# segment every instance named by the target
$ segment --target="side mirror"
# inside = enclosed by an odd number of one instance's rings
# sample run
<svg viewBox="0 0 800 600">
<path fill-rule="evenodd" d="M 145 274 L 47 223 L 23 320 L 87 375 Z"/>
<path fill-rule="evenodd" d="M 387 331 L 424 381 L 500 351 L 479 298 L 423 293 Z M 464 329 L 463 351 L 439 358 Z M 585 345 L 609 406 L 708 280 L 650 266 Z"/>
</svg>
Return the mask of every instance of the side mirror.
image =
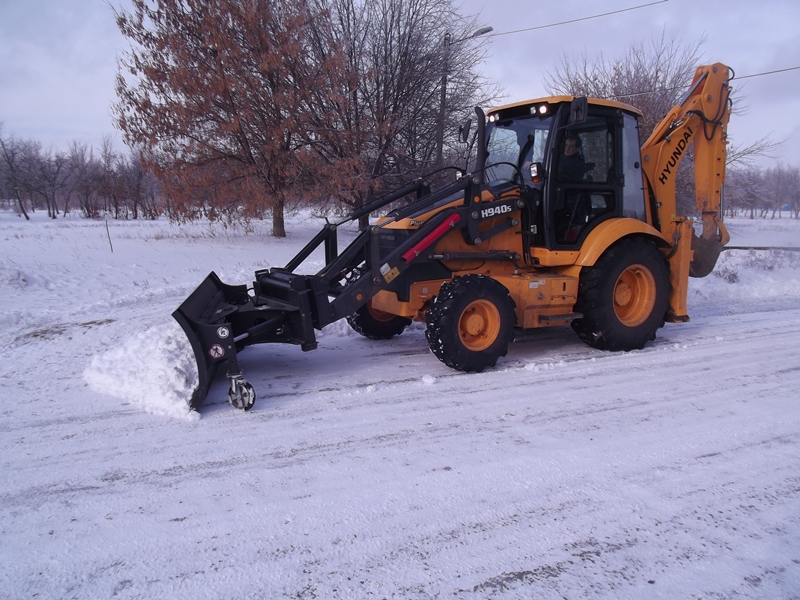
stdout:
<svg viewBox="0 0 800 600">
<path fill-rule="evenodd" d="M 570 111 L 569 124 L 577 124 L 585 122 L 588 116 L 588 101 L 587 97 L 578 97 L 573 99 L 570 106 Z"/>
<path fill-rule="evenodd" d="M 463 143 L 467 143 L 469 139 L 469 135 L 471 126 L 471 118 L 467 118 L 464 123 L 460 126 L 459 131 L 459 135 L 460 139 Z"/>
<path fill-rule="evenodd" d="M 541 162 L 535 162 L 530 164 L 530 175 L 532 183 L 540 183 L 544 178 L 544 168 Z"/>
</svg>

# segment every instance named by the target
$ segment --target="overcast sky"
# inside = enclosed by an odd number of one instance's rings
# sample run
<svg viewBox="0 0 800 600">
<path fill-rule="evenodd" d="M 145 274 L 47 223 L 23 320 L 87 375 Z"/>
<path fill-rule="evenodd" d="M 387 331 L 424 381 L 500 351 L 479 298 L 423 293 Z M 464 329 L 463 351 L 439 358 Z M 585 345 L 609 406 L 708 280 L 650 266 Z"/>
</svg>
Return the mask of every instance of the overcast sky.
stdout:
<svg viewBox="0 0 800 600">
<path fill-rule="evenodd" d="M 703 62 L 726 62 L 740 76 L 800 66 L 800 2 L 794 0 L 673 0 L 628 12 L 572 24 L 509 35 L 498 34 L 637 6 L 655 0 L 565 0 L 549 3 L 526 0 L 463 0 L 462 13 L 481 15 L 481 24 L 494 27 L 483 72 L 506 89 L 508 102 L 546 95 L 543 83 L 545 72 L 552 71 L 565 52 L 572 56 L 603 54 L 607 58 L 621 57 L 632 44 L 660 37 L 663 32 L 690 45 L 704 36 L 708 38 L 701 48 Z M 103 135 L 111 135 L 122 149 L 120 137 L 112 125 L 109 107 L 115 97 L 113 88 L 117 54 L 127 46 L 115 25 L 111 6 L 127 5 L 121 0 L 0 0 L 0 117 L 4 134 L 35 139 L 47 146 L 65 149 L 73 139 L 99 148 Z M 732 116 L 729 131 L 735 145 L 750 143 L 766 135 L 785 141 L 776 160 L 792 165 L 800 165 L 800 69 L 788 72 L 734 81 L 733 86 L 741 90 L 739 103 L 750 106 L 746 114 Z"/>
</svg>

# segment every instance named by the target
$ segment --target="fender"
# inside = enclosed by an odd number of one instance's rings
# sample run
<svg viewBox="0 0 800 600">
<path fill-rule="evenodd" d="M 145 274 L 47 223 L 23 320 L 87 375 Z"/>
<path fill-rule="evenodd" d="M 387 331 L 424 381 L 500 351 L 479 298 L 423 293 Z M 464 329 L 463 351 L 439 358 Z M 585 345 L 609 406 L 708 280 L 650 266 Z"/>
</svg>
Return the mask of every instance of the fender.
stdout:
<svg viewBox="0 0 800 600">
<path fill-rule="evenodd" d="M 672 244 L 654 227 L 636 219 L 628 218 L 614 218 L 603 222 L 593 229 L 585 239 L 575 265 L 580 266 L 593 266 L 603 253 L 613 244 L 623 238 L 633 235 L 643 235 L 652 239 L 659 248 L 671 248 Z"/>
</svg>

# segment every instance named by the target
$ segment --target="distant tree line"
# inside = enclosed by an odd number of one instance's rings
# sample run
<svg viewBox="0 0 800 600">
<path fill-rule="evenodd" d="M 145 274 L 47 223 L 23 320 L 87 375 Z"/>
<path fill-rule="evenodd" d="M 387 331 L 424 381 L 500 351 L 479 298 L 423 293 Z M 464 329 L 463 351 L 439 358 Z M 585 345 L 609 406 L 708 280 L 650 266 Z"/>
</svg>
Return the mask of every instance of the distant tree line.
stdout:
<svg viewBox="0 0 800 600">
<path fill-rule="evenodd" d="M 726 215 L 731 216 L 743 215 L 752 218 L 758 216 L 764 218 L 781 218 L 785 212 L 800 220 L 800 167 L 779 164 L 775 167 L 762 170 L 752 166 L 742 169 L 735 169 L 728 174 L 725 192 Z"/>
<path fill-rule="evenodd" d="M 72 142 L 66 151 L 45 148 L 38 141 L 21 139 L 13 135 L 5 135 L 0 127 L 0 197 L 7 207 L 12 208 L 27 219 L 29 212 L 44 211 L 53 219 L 75 211 L 87 218 L 107 216 L 117 219 L 153 219 L 162 214 L 170 214 L 170 204 L 162 194 L 162 186 L 152 172 L 144 168 L 139 153 L 116 152 L 110 138 L 104 139 L 98 152 L 88 145 Z"/>
<path fill-rule="evenodd" d="M 145 167 L 138 152 L 115 152 L 109 138 L 103 141 L 98 152 L 85 144 L 71 143 L 67 151 L 45 149 L 38 141 L 21 139 L 13 135 L 5 136 L 0 128 L 0 206 L 12 210 L 27 218 L 29 212 L 44 211 L 53 219 L 73 212 L 87 218 L 109 217 L 116 219 L 154 219 L 162 215 L 179 221 L 186 217 L 185 207 L 176 210 L 156 175 Z M 737 165 L 729 166 L 724 203 L 726 216 L 744 216 L 766 218 L 800 217 L 800 167 L 780 164 L 772 168 L 760 168 L 751 164 Z M 195 216 L 216 217 L 197 206 Z M 689 203 L 690 191 L 683 190 Z M 317 199 L 316 204 L 324 204 L 326 199 Z M 211 211 L 214 207 L 209 205 L 206 210 Z"/>
<path fill-rule="evenodd" d="M 459 124 L 477 105 L 488 106 L 498 98 L 498 89 L 476 72 L 484 52 L 481 40 L 474 41 L 477 19 L 460 15 L 450 0 L 157 0 L 131 0 L 132 11 L 117 13 L 118 26 L 132 44 L 119 63 L 115 120 L 132 152 L 117 153 L 108 137 L 98 150 L 73 142 L 67 151 L 45 149 L 38 142 L 0 133 L 0 199 L 23 214 L 40 209 L 53 218 L 75 210 L 89 218 L 140 219 L 167 215 L 173 219 L 203 218 L 237 220 L 272 215 L 273 235 L 285 236 L 284 211 L 299 203 L 347 209 L 362 206 L 383 193 L 433 169 L 465 160 L 457 135 Z M 661 39 L 633 45 L 620 59 L 564 56 L 546 82 L 549 93 L 611 98 L 632 104 L 643 112 L 640 132 L 642 141 L 682 95 L 694 72 L 703 40 L 687 46 L 662 34 Z M 747 147 L 729 147 L 725 209 L 728 215 L 782 216 L 787 210 L 800 219 L 800 168 L 783 165 L 764 170 L 755 165 L 777 145 L 766 137 Z M 679 207 L 688 215 L 694 212 L 691 149 L 678 174 Z M 437 130 L 441 122 L 446 134 L 439 145 Z"/>
</svg>

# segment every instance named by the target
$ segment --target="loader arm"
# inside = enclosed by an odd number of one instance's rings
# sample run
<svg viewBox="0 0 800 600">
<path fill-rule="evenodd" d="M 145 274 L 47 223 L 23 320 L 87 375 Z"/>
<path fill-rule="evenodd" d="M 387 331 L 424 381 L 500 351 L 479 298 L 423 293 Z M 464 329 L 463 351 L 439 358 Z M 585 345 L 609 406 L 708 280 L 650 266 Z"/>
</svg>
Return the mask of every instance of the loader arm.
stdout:
<svg viewBox="0 0 800 600">
<path fill-rule="evenodd" d="M 275 267 L 256 271 L 252 291 L 243 285 L 233 286 L 223 283 L 213 271 L 173 314 L 189 339 L 198 369 L 199 383 L 190 405 L 196 407 L 203 402 L 217 368 L 225 364 L 230 382 L 229 400 L 233 406 L 249 410 L 255 400 L 254 388 L 243 378 L 237 359 L 237 353 L 249 345 L 267 343 L 288 343 L 300 346 L 304 352 L 317 348 L 316 331 L 355 312 L 381 291 L 401 289 L 405 272 L 424 264 L 432 264 L 426 274 L 436 279 L 448 279 L 452 273 L 431 256 L 432 247 L 450 231 L 461 230 L 467 242 L 476 245 L 519 222 L 509 217 L 503 224 L 480 228 L 496 214 L 510 214 L 522 208 L 518 198 L 502 199 L 493 197 L 493 210 L 475 211 L 475 204 L 481 201 L 480 178 L 467 174 L 436 191 L 431 191 L 425 179 L 419 179 L 396 190 L 355 211 L 338 223 L 329 223 L 283 268 Z M 337 227 L 411 194 L 417 194 L 407 205 L 389 212 L 385 219 L 363 231 L 340 253 L 337 245 Z M 324 247 L 326 265 L 315 275 L 298 274 L 294 271 L 319 247 Z M 422 212 L 428 215 L 419 228 L 405 232 L 387 228 L 391 222 Z M 517 258 L 506 253 L 482 253 L 482 260 L 512 260 Z"/>
<path fill-rule="evenodd" d="M 685 281 L 684 273 L 701 278 L 711 272 L 723 247 L 730 239 L 722 220 L 723 185 L 726 177 L 726 160 L 727 130 L 731 109 L 729 82 L 732 78 L 729 67 L 719 63 L 698 68 L 689 90 L 679 103 L 664 117 L 641 148 L 642 161 L 646 187 L 650 194 L 654 225 L 668 238 L 674 240 L 671 264 L 673 272 L 677 269 L 681 280 Z M 702 232 L 699 239 L 694 233 L 692 220 L 686 215 L 679 214 L 676 193 L 677 168 L 692 144 L 694 154 L 695 206 L 702 218 Z"/>
</svg>

